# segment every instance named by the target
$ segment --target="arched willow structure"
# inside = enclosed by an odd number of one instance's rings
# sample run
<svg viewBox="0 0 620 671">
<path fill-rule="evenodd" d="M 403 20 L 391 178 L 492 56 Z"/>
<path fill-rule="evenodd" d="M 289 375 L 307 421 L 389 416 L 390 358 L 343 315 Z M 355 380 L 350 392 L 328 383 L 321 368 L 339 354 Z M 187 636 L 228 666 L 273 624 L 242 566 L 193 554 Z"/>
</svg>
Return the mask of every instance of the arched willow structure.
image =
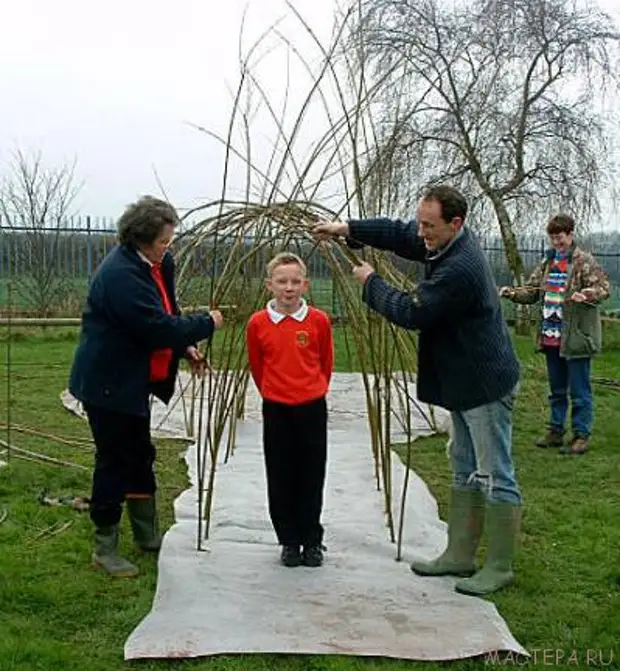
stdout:
<svg viewBox="0 0 620 671">
<path fill-rule="evenodd" d="M 199 549 L 208 537 L 218 464 L 233 457 L 236 424 L 243 416 L 249 377 L 245 347 L 245 329 L 249 316 L 267 302 L 264 282 L 266 262 L 280 250 L 296 251 L 312 268 L 320 266 L 322 281 L 313 283 L 308 299 L 333 314 L 336 329 L 341 330 L 349 360 L 357 362 L 364 384 L 376 486 L 383 492 L 390 539 L 401 549 L 406 483 L 403 491 L 398 520 L 393 513 L 390 435 L 396 421 L 410 437 L 413 400 L 408 392 L 415 373 L 416 334 L 395 328 L 365 308 L 351 276 L 351 266 L 365 258 L 389 281 L 406 288 L 413 280 L 384 253 L 370 250 L 357 252 L 338 241 L 318 241 L 311 232 L 317 220 L 372 214 L 390 206 L 389 157 L 378 150 L 377 129 L 373 116 L 373 90 L 366 85 L 362 54 L 344 46 L 350 43 L 349 25 L 355 10 L 340 17 L 329 46 L 325 48 L 302 17 L 291 8 L 295 19 L 305 30 L 314 58 L 302 58 L 300 46 L 289 43 L 279 27 L 267 32 L 252 48 L 241 64 L 241 76 L 225 138 L 201 128 L 224 149 L 222 198 L 187 213 L 188 224 L 174 246 L 179 266 L 179 290 L 185 304 L 208 303 L 223 310 L 226 324 L 205 351 L 213 369 L 203 380 L 193 379 L 189 426 L 197 426 L 199 511 L 197 539 Z M 306 78 L 308 86 L 291 113 L 291 98 L 299 98 L 301 75 L 296 77 L 294 90 L 289 81 L 279 113 L 252 67 L 252 57 L 270 40 L 278 40 Z M 274 132 L 271 151 L 262 163 L 254 151 L 252 118 L 258 108 Z M 243 169 L 243 198 L 231 198 L 233 175 Z M 417 408 L 428 418 L 429 428 L 435 428 L 432 408 Z M 323 287 L 330 286 L 331 304 L 326 306 Z M 315 131 L 319 116 L 326 127 L 322 134 Z M 248 100 L 257 101 L 255 111 L 248 111 Z"/>
</svg>

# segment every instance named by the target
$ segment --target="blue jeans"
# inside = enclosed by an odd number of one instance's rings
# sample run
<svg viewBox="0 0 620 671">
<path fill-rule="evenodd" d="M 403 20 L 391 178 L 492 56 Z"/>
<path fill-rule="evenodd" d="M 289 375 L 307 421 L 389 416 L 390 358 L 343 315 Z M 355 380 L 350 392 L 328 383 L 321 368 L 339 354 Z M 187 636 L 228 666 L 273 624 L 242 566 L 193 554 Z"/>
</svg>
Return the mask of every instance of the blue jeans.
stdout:
<svg viewBox="0 0 620 671">
<path fill-rule="evenodd" d="M 561 357 L 557 347 L 549 347 L 545 350 L 550 391 L 549 397 L 551 409 L 550 427 L 558 431 L 563 431 L 568 411 L 568 397 L 569 391 L 572 405 L 572 428 L 574 436 L 588 438 L 591 433 L 593 417 L 593 407 L 590 380 L 591 358 L 567 359 Z"/>
<path fill-rule="evenodd" d="M 481 489 L 486 493 L 488 503 L 506 503 L 521 505 L 521 495 L 516 479 L 512 456 L 512 412 L 514 392 L 499 400 L 467 411 L 452 411 L 453 434 L 450 446 L 450 455 L 453 473 L 453 487 L 460 489 Z"/>
</svg>

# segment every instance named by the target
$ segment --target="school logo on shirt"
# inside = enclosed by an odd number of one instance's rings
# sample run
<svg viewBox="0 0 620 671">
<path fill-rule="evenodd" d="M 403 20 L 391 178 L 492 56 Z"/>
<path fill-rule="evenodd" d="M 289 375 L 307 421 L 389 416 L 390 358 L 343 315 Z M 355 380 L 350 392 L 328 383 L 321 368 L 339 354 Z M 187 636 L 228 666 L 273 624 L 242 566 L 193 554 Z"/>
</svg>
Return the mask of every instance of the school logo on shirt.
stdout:
<svg viewBox="0 0 620 671">
<path fill-rule="evenodd" d="M 297 344 L 301 347 L 306 347 L 309 343 L 309 333 L 306 331 L 297 331 L 296 334 L 296 340 Z"/>
</svg>

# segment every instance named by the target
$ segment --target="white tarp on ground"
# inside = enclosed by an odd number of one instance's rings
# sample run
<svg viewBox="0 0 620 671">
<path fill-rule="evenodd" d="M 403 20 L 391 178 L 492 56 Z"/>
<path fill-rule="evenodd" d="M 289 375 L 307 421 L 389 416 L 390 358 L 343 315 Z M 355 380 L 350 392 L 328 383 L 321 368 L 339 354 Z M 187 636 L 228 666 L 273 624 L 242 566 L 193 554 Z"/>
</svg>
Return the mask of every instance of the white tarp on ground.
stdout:
<svg viewBox="0 0 620 671">
<path fill-rule="evenodd" d="M 175 500 L 175 523 L 167 533 L 159 559 L 158 585 L 151 612 L 132 633 L 125 645 L 125 659 L 205 656 L 221 653 L 294 653 L 380 656 L 416 660 L 449 660 L 479 655 L 499 649 L 525 653 L 491 602 L 455 593 L 452 578 L 421 578 L 410 572 L 408 564 L 413 557 L 435 557 L 446 544 L 445 524 L 438 519 L 437 505 L 423 481 L 412 473 L 408 491 L 403 562 L 395 562 L 395 546 L 390 543 L 383 513 L 383 494 L 376 491 L 361 379 L 359 375 L 335 375 L 330 396 L 329 455 L 324 512 L 326 563 L 321 569 L 282 567 L 267 512 L 258 397 L 251 389 L 247 417 L 237 428 L 236 452 L 228 464 L 220 465 L 216 481 L 211 533 L 206 552 L 196 551 L 197 517 L 196 446 L 190 447 L 186 456 L 192 486 Z M 405 470 L 396 458 L 393 465 L 395 519 Z M 172 430 L 183 431 L 182 404 L 176 404 L 170 416 Z M 422 432 L 425 423 L 417 416 L 413 424 Z M 437 455 L 438 462 L 446 461 L 443 453 Z M 155 405 L 155 416 L 162 411 Z"/>
</svg>

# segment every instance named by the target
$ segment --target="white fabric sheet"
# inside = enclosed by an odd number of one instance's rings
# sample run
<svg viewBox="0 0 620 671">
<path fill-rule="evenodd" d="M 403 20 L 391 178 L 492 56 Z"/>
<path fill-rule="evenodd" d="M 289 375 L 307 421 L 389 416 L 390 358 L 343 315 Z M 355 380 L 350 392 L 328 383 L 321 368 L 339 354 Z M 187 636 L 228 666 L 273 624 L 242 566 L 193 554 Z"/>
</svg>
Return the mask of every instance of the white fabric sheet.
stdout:
<svg viewBox="0 0 620 671">
<path fill-rule="evenodd" d="M 197 524 L 196 445 L 190 446 L 186 457 L 192 486 L 175 500 L 176 522 L 166 534 L 159 560 L 158 584 L 152 610 L 131 634 L 125 645 L 125 659 L 194 657 L 226 653 L 293 653 L 377 656 L 416 660 L 451 660 L 503 649 L 526 655 L 491 602 L 455 593 L 453 578 L 421 578 L 410 572 L 409 563 L 413 557 L 433 557 L 442 551 L 446 541 L 445 524 L 439 520 L 436 502 L 421 479 L 411 472 L 406 507 L 403 561 L 395 562 L 396 548 L 389 539 L 382 493 L 376 490 L 361 376 L 341 373 L 334 377 L 328 405 L 330 410 L 328 471 L 324 511 L 326 559 L 323 568 L 283 568 L 279 563 L 279 551 L 268 517 L 261 441 L 260 402 L 253 388 L 249 392 L 246 420 L 238 425 L 235 453 L 229 463 L 218 465 L 211 532 L 205 551 L 196 551 Z M 394 496 L 393 510 L 396 523 L 405 469 L 395 455 L 392 469 Z M 166 430 L 182 432 L 184 423 L 180 404 L 176 403 Z M 428 429 L 417 413 L 413 423 L 419 433 Z M 443 451 L 436 458 L 448 468 Z M 439 418 L 445 427 L 447 414 L 440 411 Z M 154 406 L 155 424 L 162 409 Z"/>
</svg>

